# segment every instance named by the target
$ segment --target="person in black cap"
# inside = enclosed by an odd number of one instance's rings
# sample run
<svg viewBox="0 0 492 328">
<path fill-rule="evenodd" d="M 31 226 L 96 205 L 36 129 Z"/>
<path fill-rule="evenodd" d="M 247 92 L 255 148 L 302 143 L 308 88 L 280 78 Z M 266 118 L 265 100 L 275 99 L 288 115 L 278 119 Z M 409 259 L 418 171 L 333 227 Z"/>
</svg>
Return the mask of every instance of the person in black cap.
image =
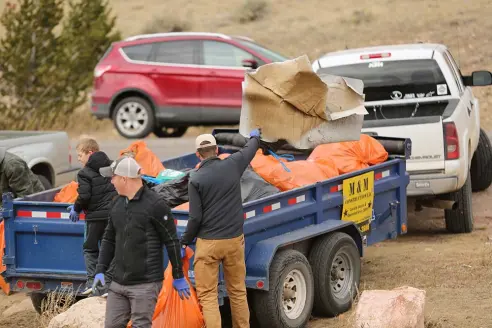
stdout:
<svg viewBox="0 0 492 328">
<path fill-rule="evenodd" d="M 190 288 L 183 274 L 179 243 L 173 216 L 170 209 L 162 199 L 153 191 L 143 184 L 140 174 L 141 168 L 132 157 L 124 157 L 115 161 L 108 167 L 99 169 L 101 176 L 109 177 L 119 195 L 114 201 L 110 212 L 108 224 L 104 234 L 95 277 L 93 288 L 98 284 L 104 284 L 104 274 L 114 257 L 114 267 L 113 280 L 110 286 L 106 309 L 105 328 L 125 328 L 130 318 L 134 327 L 151 327 L 154 310 L 162 284 L 164 269 L 162 244 L 166 246 L 169 259 L 172 266 L 173 286 L 178 292 L 181 298 L 190 296 Z"/>
</svg>

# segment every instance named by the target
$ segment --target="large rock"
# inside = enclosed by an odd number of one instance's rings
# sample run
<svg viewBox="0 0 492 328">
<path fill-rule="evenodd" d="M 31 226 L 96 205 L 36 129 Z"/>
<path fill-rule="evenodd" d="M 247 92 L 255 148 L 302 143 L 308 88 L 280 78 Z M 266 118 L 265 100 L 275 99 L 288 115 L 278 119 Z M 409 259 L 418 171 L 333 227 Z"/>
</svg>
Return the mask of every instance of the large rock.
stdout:
<svg viewBox="0 0 492 328">
<path fill-rule="evenodd" d="M 374 328 L 424 328 L 424 319 L 425 291 L 407 286 L 389 290 L 369 290 L 362 293 L 356 308 L 356 323 L 355 327 Z"/>
<path fill-rule="evenodd" d="M 106 304 L 106 299 L 101 297 L 89 297 L 78 302 L 71 306 L 67 311 L 56 316 L 50 322 L 48 328 L 104 328 L 104 323 Z"/>
</svg>

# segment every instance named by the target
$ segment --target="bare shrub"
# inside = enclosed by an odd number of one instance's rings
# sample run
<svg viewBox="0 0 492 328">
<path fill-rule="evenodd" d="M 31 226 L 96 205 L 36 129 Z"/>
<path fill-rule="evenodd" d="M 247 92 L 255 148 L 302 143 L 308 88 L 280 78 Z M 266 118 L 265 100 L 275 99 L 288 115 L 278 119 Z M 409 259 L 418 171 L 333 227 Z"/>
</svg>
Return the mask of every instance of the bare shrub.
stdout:
<svg viewBox="0 0 492 328">
<path fill-rule="evenodd" d="M 155 17 L 143 28 L 142 33 L 147 34 L 158 33 L 175 32 L 179 32 L 190 31 L 191 27 L 190 23 L 179 18 L 170 16 L 165 16 L 163 17 Z"/>
<path fill-rule="evenodd" d="M 76 301 L 76 294 L 78 293 L 71 288 L 58 288 L 54 291 L 49 293 L 46 299 L 42 301 L 41 308 L 41 314 L 38 318 L 39 327 L 47 328 L 51 320 L 56 316 L 68 310 Z"/>
<path fill-rule="evenodd" d="M 264 0 L 246 0 L 237 13 L 236 18 L 237 21 L 243 24 L 260 20 L 265 17 L 268 11 L 268 2 Z"/>
</svg>

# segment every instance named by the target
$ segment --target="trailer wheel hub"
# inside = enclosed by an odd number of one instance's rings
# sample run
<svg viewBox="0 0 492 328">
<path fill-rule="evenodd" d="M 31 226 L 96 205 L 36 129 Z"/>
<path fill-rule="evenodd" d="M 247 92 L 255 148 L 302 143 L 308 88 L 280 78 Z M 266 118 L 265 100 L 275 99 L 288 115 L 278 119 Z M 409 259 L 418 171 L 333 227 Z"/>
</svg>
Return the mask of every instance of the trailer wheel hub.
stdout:
<svg viewBox="0 0 492 328">
<path fill-rule="evenodd" d="M 296 319 L 302 314 L 307 298 L 307 284 L 304 276 L 300 270 L 294 269 L 287 274 L 284 281 L 284 285 L 282 297 L 283 307 L 285 315 L 290 319 Z"/>
<path fill-rule="evenodd" d="M 342 249 L 340 249 L 335 256 L 332 264 L 332 268 L 330 273 L 331 279 L 331 288 L 333 292 L 335 297 L 339 298 L 343 298 L 347 297 L 347 294 L 352 293 L 353 280 L 354 280 L 352 269 L 353 268 L 353 264 L 349 255 Z"/>
</svg>

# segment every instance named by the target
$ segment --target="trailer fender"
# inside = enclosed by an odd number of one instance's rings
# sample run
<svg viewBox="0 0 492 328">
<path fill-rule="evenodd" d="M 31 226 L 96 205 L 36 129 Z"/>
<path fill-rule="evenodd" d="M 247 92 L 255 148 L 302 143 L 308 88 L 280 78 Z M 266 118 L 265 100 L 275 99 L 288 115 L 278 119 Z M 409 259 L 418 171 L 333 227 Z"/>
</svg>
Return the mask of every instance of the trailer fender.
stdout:
<svg viewBox="0 0 492 328">
<path fill-rule="evenodd" d="M 283 247 L 314 238 L 333 232 L 338 231 L 345 232 L 353 238 L 359 249 L 360 256 L 363 256 L 363 243 L 361 234 L 355 225 L 351 221 L 332 220 L 328 220 L 320 224 L 311 225 L 301 229 L 267 239 L 261 241 L 254 245 L 247 257 L 246 262 L 247 275 L 246 278 L 246 287 L 252 289 L 265 290 L 269 290 L 269 269 L 274 256 L 279 248 Z"/>
</svg>

